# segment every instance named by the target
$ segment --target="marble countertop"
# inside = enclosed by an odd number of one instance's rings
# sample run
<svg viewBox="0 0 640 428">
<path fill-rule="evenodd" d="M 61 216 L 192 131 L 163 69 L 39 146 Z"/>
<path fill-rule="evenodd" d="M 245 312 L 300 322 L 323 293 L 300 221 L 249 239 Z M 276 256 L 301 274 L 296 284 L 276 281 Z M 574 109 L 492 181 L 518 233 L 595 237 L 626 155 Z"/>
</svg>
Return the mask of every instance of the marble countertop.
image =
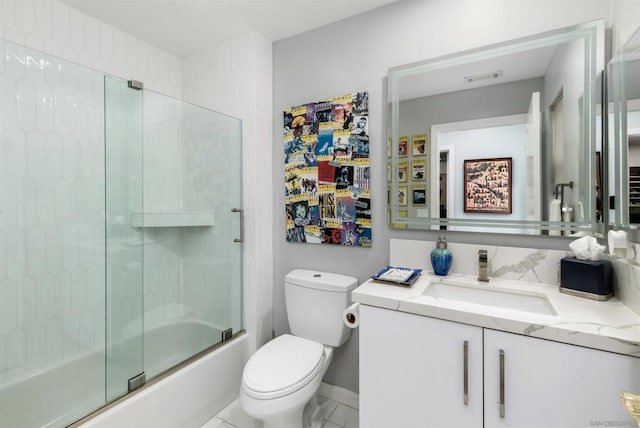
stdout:
<svg viewBox="0 0 640 428">
<path fill-rule="evenodd" d="M 528 293 L 545 296 L 554 308 L 558 315 L 547 315 L 479 304 L 434 297 L 423 294 L 432 282 L 440 282 L 445 278 L 452 280 L 459 280 L 478 284 L 473 276 L 461 274 L 451 274 L 446 277 L 438 277 L 429 272 L 423 272 L 419 279 L 410 287 L 400 286 L 369 280 L 352 291 L 352 301 L 362 304 L 441 319 L 570 344 L 633 356 L 640 357 L 640 316 L 614 297 L 607 301 L 596 301 L 560 293 L 558 285 L 552 285 L 496 278 L 490 278 L 490 282 L 474 286 L 492 290 L 501 289 L 512 290 L 519 293 Z"/>
</svg>

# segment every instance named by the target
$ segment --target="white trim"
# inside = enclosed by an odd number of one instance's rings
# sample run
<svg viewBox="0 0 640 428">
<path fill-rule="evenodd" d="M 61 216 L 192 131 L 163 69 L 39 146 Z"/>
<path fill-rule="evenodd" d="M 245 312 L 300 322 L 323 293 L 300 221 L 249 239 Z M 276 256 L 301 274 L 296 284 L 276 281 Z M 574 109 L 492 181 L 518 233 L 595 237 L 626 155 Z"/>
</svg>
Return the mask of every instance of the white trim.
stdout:
<svg viewBox="0 0 640 428">
<path fill-rule="evenodd" d="M 352 391 L 333 385 L 322 382 L 319 391 L 319 395 L 330 399 L 344 405 L 355 409 L 359 409 L 359 395 Z"/>
<path fill-rule="evenodd" d="M 455 198 L 454 171 L 453 167 L 455 164 L 455 145 L 439 145 L 438 149 L 438 169 L 440 165 L 439 156 L 441 152 L 447 152 L 447 165 L 446 169 L 447 179 L 447 196 L 446 194 L 447 201 L 446 206 L 447 212 L 447 216 L 455 212 L 455 205 L 456 201 Z M 439 182 L 439 176 L 438 174 L 437 186 L 433 186 L 438 190 L 437 196 L 432 192 L 434 207 L 439 207 L 440 198 L 439 189 L 440 189 Z M 437 213 L 437 217 L 439 217 L 439 210 L 434 209 L 434 217 Z M 439 168 L 438 171 L 440 173 Z"/>
</svg>

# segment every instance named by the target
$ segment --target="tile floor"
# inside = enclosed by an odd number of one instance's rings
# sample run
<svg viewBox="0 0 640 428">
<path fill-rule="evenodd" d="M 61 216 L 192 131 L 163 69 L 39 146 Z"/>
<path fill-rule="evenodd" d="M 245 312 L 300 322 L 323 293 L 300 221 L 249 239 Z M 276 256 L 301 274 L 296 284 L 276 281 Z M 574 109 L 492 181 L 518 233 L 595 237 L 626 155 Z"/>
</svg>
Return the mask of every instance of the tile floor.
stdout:
<svg viewBox="0 0 640 428">
<path fill-rule="evenodd" d="M 321 406 L 326 407 L 326 411 L 327 417 L 323 424 L 323 428 L 359 428 L 358 415 L 358 410 L 320 396 L 319 399 Z M 262 428 L 262 424 L 244 413 L 240 407 L 237 399 L 215 417 L 200 428 Z"/>
</svg>

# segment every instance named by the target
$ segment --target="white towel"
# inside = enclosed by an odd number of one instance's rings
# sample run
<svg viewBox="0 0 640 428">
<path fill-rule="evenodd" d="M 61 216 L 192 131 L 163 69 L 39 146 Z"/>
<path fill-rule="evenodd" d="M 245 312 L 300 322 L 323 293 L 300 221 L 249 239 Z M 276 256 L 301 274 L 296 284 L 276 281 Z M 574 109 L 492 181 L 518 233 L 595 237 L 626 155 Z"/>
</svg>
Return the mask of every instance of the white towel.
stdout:
<svg viewBox="0 0 640 428">
<path fill-rule="evenodd" d="M 561 202 L 558 198 L 551 201 L 549 208 L 549 222 L 558 222 L 562 221 Z M 562 231 L 558 230 L 550 230 L 548 235 L 555 236 L 560 236 Z"/>
</svg>

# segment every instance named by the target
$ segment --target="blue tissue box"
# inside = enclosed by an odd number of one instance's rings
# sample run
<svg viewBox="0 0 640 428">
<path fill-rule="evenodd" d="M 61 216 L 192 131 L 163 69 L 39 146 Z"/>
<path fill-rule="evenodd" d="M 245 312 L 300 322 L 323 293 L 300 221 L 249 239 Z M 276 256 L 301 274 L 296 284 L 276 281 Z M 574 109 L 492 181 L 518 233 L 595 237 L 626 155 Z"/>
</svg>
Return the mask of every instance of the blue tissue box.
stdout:
<svg viewBox="0 0 640 428">
<path fill-rule="evenodd" d="M 589 261 L 591 260 L 582 260 L 571 257 L 565 257 L 561 259 L 560 268 L 560 292 L 567 294 L 598 300 L 607 300 L 613 295 L 612 286 L 612 275 L 611 262 L 607 260 Z"/>
</svg>

